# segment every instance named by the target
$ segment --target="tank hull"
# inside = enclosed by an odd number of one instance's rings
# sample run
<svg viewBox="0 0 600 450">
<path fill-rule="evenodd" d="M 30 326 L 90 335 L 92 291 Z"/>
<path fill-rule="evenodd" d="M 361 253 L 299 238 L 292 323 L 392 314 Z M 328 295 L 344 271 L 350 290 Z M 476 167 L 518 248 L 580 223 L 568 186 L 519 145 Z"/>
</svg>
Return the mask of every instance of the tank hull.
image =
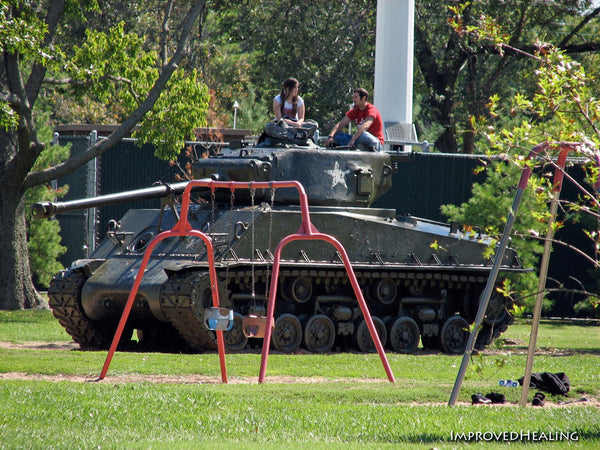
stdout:
<svg viewBox="0 0 600 450">
<path fill-rule="evenodd" d="M 474 320 L 480 293 L 485 285 L 492 261 L 485 256 L 489 243 L 485 238 L 464 234 L 448 225 L 411 217 L 397 217 L 395 210 L 355 207 L 318 206 L 310 209 L 312 223 L 319 231 L 333 236 L 341 242 L 348 254 L 382 342 L 392 351 L 414 352 L 420 345 L 449 353 L 462 353 L 466 340 L 466 326 Z M 341 260 L 334 247 L 319 241 L 296 241 L 283 248 L 277 293 L 273 342 L 275 349 L 290 353 L 303 349 L 315 352 L 343 351 L 351 348 L 368 353 L 375 350 Z M 188 216 L 191 226 L 207 233 L 213 240 L 221 303 L 235 312 L 233 329 L 224 333 L 228 351 L 243 351 L 261 344 L 261 339 L 246 336 L 242 330 L 243 317 L 265 315 L 275 247 L 286 236 L 296 233 L 301 224 L 300 208 L 294 205 L 280 205 L 274 201 L 240 206 L 217 202 L 192 207 Z M 49 290 L 50 304 L 62 324 L 82 346 L 108 347 L 138 270 L 147 244 L 156 235 L 158 222 L 168 229 L 177 221 L 170 211 L 131 210 L 123 218 L 118 232 L 105 240 L 89 260 L 75 262 L 71 268 L 55 277 Z M 169 238 L 157 245 L 148 265 L 128 322 L 129 331 L 138 330 L 139 346 L 154 349 L 165 347 L 179 351 L 215 351 L 215 336 L 205 325 L 205 310 L 212 305 L 205 246 L 197 237 Z M 481 349 L 506 329 L 512 319 L 504 299 L 497 296 L 492 300 L 477 346 Z M 503 271 L 522 271 L 516 252 L 509 249 L 504 256 Z"/>
</svg>

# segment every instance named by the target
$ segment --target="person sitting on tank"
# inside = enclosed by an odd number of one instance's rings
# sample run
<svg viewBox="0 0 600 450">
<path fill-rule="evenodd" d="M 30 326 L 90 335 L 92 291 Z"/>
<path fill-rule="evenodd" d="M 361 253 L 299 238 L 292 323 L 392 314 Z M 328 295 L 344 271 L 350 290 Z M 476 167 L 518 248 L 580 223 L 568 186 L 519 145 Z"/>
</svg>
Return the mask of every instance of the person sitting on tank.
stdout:
<svg viewBox="0 0 600 450">
<path fill-rule="evenodd" d="M 353 91 L 352 98 L 354 105 L 345 115 L 333 128 L 329 134 L 325 142 L 326 147 L 346 146 L 350 148 L 357 148 L 370 151 L 380 151 L 384 142 L 383 125 L 380 113 L 374 105 L 368 103 L 368 92 L 364 89 L 358 88 Z M 353 135 L 340 131 L 352 122 L 356 122 L 357 130 Z"/>
<path fill-rule="evenodd" d="M 298 95 L 300 86 L 297 79 L 293 78 L 287 78 L 283 83 L 281 91 L 273 100 L 273 112 L 275 116 L 275 120 L 267 124 L 265 131 L 268 136 L 275 138 L 284 140 L 289 139 L 304 139 L 311 138 L 318 143 L 318 123 L 313 120 L 305 120 L 305 104 L 302 97 Z"/>
</svg>

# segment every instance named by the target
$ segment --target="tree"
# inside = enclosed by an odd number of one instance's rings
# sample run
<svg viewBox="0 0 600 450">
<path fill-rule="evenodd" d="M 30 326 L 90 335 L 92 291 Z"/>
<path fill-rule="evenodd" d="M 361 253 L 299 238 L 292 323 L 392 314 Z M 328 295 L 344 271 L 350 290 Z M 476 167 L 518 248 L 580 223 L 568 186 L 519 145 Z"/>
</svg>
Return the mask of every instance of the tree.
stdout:
<svg viewBox="0 0 600 450">
<path fill-rule="evenodd" d="M 495 166 L 495 170 L 484 184 L 475 187 L 473 198 L 459 207 L 450 206 L 444 209 L 450 217 L 469 223 L 479 222 L 499 229 L 505 219 L 498 216 L 498 211 L 508 211 L 510 199 L 498 187 L 516 185 L 519 179 L 508 174 L 520 175 L 522 168 L 539 165 L 542 177 L 561 169 L 555 162 L 556 154 L 551 153 L 558 143 L 577 142 L 577 157 L 584 158 L 588 184 L 593 187 L 600 174 L 598 165 L 600 150 L 600 92 L 596 83 L 596 75 L 588 71 L 585 66 L 562 51 L 546 43 L 538 41 L 534 53 L 513 47 L 496 21 L 483 16 L 468 29 L 462 26 L 463 7 L 455 7 L 456 16 L 451 22 L 457 33 L 469 33 L 474 40 L 484 40 L 497 48 L 498 52 L 517 51 L 528 58 L 537 68 L 531 73 L 537 88 L 532 92 L 518 92 L 506 100 L 495 94 L 489 100 L 486 113 L 472 120 L 472 127 L 488 140 L 489 154 L 502 154 L 508 164 Z M 584 230 L 589 239 L 588 245 L 581 244 L 577 247 L 555 240 L 554 245 L 566 246 L 572 251 L 585 258 L 596 271 L 600 269 L 599 248 L 600 201 L 595 193 L 583 183 L 574 182 L 580 194 L 574 199 L 561 199 L 558 219 L 552 226 L 557 231 L 568 221 L 583 223 Z M 514 244 L 529 260 L 535 256 L 537 243 L 545 233 L 549 216 L 547 204 L 552 198 L 552 183 L 538 183 L 534 182 L 532 196 L 537 200 L 524 205 L 520 211 L 521 226 L 517 223 Z M 541 142 L 549 142 L 548 151 L 540 155 L 537 162 L 525 158 L 533 147 Z M 584 295 L 593 287 L 578 283 L 576 292 Z M 518 291 L 521 297 L 530 296 L 536 292 L 522 292 L 522 286 Z M 571 273 L 575 280 L 582 273 Z M 565 290 L 565 286 L 557 286 L 558 290 Z M 498 173 L 504 174 L 500 183 Z M 566 173 L 565 178 L 575 181 Z M 596 294 L 593 303 L 598 303 Z"/>
<path fill-rule="evenodd" d="M 26 211 L 29 260 L 33 282 L 38 289 L 48 287 L 53 275 L 64 268 L 57 259 L 68 249 L 61 245 L 60 226 L 58 220 L 32 220 L 30 211 Z M 52 165 L 58 164 L 68 159 L 70 149 L 68 146 L 52 145 L 46 147 L 36 161 L 32 170 L 37 171 Z M 39 185 L 26 190 L 25 199 L 26 204 L 42 201 L 54 201 L 69 192 L 67 186 L 56 189 L 47 185 Z M 36 126 L 43 142 L 49 142 L 52 131 L 48 124 L 48 114 L 37 114 Z"/>
<path fill-rule="evenodd" d="M 190 2 L 181 22 L 173 31 L 169 28 L 170 20 L 176 8 L 174 1 L 165 2 L 158 49 L 154 51 L 144 49 L 150 42 L 137 42 L 134 32 L 126 36 L 116 33 L 112 36 L 122 38 L 118 43 L 106 39 L 107 33 L 94 34 L 92 29 L 76 45 L 71 41 L 74 51 L 64 50 L 60 45 L 61 38 L 73 39 L 75 35 L 69 35 L 68 19 L 85 20 L 84 12 L 98 10 L 97 1 L 51 0 L 37 4 L 11 0 L 0 3 L 0 37 L 2 44 L 2 60 L 0 68 L 0 225 L 3 231 L 0 235 L 0 278 L 2 285 L 0 292 L 0 309 L 16 309 L 40 306 L 43 302 L 32 284 L 28 257 L 25 218 L 25 192 L 30 188 L 41 185 L 69 173 L 102 153 L 114 145 L 146 117 L 152 120 L 156 128 L 163 126 L 161 119 L 170 120 L 157 111 L 151 117 L 147 116 L 169 85 L 175 70 L 189 52 L 193 27 L 203 12 L 205 1 Z M 123 108 L 121 125 L 108 137 L 82 153 L 58 165 L 31 172 L 44 147 L 35 125 L 35 105 L 39 101 L 46 82 L 50 81 L 67 89 L 84 90 L 98 99 L 116 103 Z M 193 99 L 200 102 L 188 106 L 199 108 L 186 116 L 195 119 L 186 124 L 188 133 L 203 120 L 207 109 L 206 87 L 192 90 Z M 93 63 L 85 65 L 86 57 L 104 55 Z M 113 72 L 114 60 L 123 63 L 115 65 L 126 73 Z M 146 64 L 150 56 L 155 56 L 151 71 Z M 172 87 L 180 86 L 183 79 L 179 74 Z M 132 44 L 137 53 L 131 53 L 126 41 Z M 120 54 L 112 54 L 113 44 Z M 184 141 L 183 129 L 178 140 Z M 177 149 L 170 147 L 171 153 Z"/>
<path fill-rule="evenodd" d="M 233 100 L 239 101 L 238 123 L 242 126 L 253 125 L 255 133 L 262 131 L 266 122 L 272 119 L 272 98 L 278 94 L 284 79 L 293 76 L 301 82 L 301 94 L 307 104 L 307 117 L 318 121 L 322 130 L 332 127 L 349 108 L 353 87 L 363 87 L 372 93 L 374 78 L 374 69 L 376 18 L 376 0 L 360 0 L 333 2 L 322 0 L 303 2 L 260 0 L 247 0 L 235 3 L 226 1 L 215 2 L 205 24 L 205 44 L 198 56 L 208 85 L 217 92 L 216 98 L 225 100 L 219 107 L 221 111 L 230 111 Z M 249 109 L 256 119 L 249 125 L 244 115 Z M 245 93 L 251 93 L 252 103 Z"/>
<path fill-rule="evenodd" d="M 525 55 L 533 52 L 535 40 L 539 37 L 570 54 L 596 51 L 600 50 L 600 42 L 589 41 L 587 35 L 597 38 L 593 22 L 600 14 L 600 8 L 589 9 L 591 1 L 566 0 L 557 2 L 486 0 L 463 3 L 459 26 L 464 32 L 456 33 L 452 26 L 452 10 L 457 3 L 435 2 L 416 0 L 415 39 L 415 63 L 420 69 L 415 90 L 421 99 L 420 116 L 416 119 L 425 131 L 431 130 L 436 135 L 432 136 L 423 133 L 425 138 L 435 142 L 435 147 L 442 152 L 456 152 L 473 153 L 475 141 L 475 134 L 469 117 L 484 114 L 488 100 L 492 95 L 511 96 L 518 90 L 530 91 L 535 88 L 531 75 L 536 65 Z M 476 33 L 466 32 L 478 28 L 482 15 L 489 21 L 502 19 L 502 29 L 507 43 L 511 48 L 500 52 L 493 42 L 478 39 Z"/>
</svg>

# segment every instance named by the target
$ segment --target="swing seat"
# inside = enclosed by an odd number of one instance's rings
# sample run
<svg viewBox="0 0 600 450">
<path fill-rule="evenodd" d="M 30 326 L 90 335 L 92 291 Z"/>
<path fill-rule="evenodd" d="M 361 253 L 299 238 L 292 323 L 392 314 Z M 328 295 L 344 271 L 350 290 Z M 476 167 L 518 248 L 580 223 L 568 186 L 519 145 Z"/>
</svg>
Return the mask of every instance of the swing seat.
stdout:
<svg viewBox="0 0 600 450">
<path fill-rule="evenodd" d="M 263 338 L 265 334 L 266 325 L 267 317 L 263 316 L 248 315 L 243 317 L 242 325 L 242 329 L 245 336 L 250 338 Z"/>
<path fill-rule="evenodd" d="M 210 307 L 205 309 L 205 325 L 209 330 L 216 331 L 228 331 L 232 329 L 234 324 L 234 313 L 232 309 L 214 307 Z"/>
</svg>

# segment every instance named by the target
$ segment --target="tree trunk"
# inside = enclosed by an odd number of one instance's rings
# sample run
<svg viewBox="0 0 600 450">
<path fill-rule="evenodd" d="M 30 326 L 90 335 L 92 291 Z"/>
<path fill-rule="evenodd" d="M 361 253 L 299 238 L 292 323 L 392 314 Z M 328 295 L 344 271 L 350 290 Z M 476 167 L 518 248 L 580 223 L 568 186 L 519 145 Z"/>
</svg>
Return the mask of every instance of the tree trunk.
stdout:
<svg viewBox="0 0 600 450">
<path fill-rule="evenodd" d="M 435 148 L 445 153 L 458 153 L 458 149 L 456 136 L 453 124 L 446 126 L 443 132 L 438 138 L 435 143 Z"/>
<path fill-rule="evenodd" d="M 37 292 L 32 282 L 28 254 L 26 232 L 26 224 L 24 210 L 24 196 L 17 181 L 12 178 L 7 167 L 0 167 L 0 254 L 3 261 L 0 265 L 0 310 L 12 310 L 30 308 L 47 307 L 43 299 Z"/>
<path fill-rule="evenodd" d="M 467 120 L 465 124 L 465 130 L 463 133 L 463 153 L 468 154 L 473 154 L 474 152 L 475 136 L 475 132 L 472 124 L 470 120 Z"/>
</svg>

